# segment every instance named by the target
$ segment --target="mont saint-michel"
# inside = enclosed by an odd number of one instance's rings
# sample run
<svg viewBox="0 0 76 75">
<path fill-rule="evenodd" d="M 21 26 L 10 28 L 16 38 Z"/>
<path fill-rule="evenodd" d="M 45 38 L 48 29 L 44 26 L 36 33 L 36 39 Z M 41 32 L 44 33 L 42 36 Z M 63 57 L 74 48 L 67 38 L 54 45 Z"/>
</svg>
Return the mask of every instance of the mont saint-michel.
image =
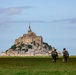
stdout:
<svg viewBox="0 0 76 75">
<path fill-rule="evenodd" d="M 51 50 L 54 48 L 50 45 L 48 45 L 48 43 L 43 42 L 43 37 L 41 36 L 37 36 L 36 33 L 34 33 L 31 29 L 30 24 L 28 30 L 26 34 L 23 34 L 23 36 L 16 39 L 15 38 L 14 44 L 15 45 L 13 45 L 8 49 L 4 52 L 1 53 L 2 56 L 50 56 Z"/>
</svg>

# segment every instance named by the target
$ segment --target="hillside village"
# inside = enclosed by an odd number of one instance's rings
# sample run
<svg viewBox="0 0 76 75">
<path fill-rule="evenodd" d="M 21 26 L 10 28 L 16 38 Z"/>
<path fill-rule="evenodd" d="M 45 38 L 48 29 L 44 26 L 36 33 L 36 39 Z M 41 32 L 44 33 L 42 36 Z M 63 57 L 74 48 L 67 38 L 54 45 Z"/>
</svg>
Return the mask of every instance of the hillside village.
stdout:
<svg viewBox="0 0 76 75">
<path fill-rule="evenodd" d="M 30 25 L 29 26 L 27 34 L 23 34 L 23 36 L 18 38 L 18 39 L 15 40 L 14 45 L 10 46 L 12 47 L 10 48 L 4 52 L 1 53 L 2 56 L 50 56 L 51 55 L 51 51 L 55 49 L 50 45 L 49 46 L 47 42 L 46 44 L 43 40 L 43 37 L 41 36 L 37 36 L 36 33 L 32 32 Z M 57 53 L 60 55 L 60 52 Z"/>
</svg>

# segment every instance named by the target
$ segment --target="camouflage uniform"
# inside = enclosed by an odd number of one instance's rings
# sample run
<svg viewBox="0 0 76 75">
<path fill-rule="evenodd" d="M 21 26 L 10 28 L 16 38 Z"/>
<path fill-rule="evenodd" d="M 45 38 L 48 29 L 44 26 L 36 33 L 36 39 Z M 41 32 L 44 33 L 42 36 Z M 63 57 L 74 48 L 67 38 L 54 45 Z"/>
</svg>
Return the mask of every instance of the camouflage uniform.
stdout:
<svg viewBox="0 0 76 75">
<path fill-rule="evenodd" d="M 56 50 L 55 50 L 51 52 L 51 57 L 52 55 L 53 62 L 56 62 L 56 58 L 57 54 Z"/>
<path fill-rule="evenodd" d="M 64 48 L 62 52 L 63 54 L 63 62 L 67 62 L 67 60 L 68 56 L 64 53 L 68 52 L 67 53 L 69 52 Z"/>
</svg>

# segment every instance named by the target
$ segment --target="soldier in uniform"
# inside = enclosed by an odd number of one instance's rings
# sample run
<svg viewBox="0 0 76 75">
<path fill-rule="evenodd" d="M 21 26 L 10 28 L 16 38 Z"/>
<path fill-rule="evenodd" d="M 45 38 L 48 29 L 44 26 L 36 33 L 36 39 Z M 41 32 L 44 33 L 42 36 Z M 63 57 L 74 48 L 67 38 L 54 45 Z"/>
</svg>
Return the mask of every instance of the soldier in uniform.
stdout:
<svg viewBox="0 0 76 75">
<path fill-rule="evenodd" d="M 51 57 L 52 55 L 53 62 L 56 62 L 57 53 L 55 48 L 54 51 L 51 52 Z"/>
<path fill-rule="evenodd" d="M 65 49 L 67 48 L 63 48 L 63 52 L 62 50 L 63 56 L 63 62 L 67 62 L 67 60 L 69 56 L 69 54 L 67 50 Z"/>
</svg>

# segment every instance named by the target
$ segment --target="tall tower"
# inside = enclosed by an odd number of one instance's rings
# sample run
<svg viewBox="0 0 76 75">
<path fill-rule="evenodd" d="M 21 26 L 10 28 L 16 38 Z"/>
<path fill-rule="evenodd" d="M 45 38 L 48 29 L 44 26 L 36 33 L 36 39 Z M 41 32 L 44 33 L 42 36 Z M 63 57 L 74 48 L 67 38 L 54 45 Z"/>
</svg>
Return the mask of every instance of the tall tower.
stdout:
<svg viewBox="0 0 76 75">
<path fill-rule="evenodd" d="M 33 32 L 31 30 L 30 23 L 29 24 L 28 32 Z"/>
</svg>

